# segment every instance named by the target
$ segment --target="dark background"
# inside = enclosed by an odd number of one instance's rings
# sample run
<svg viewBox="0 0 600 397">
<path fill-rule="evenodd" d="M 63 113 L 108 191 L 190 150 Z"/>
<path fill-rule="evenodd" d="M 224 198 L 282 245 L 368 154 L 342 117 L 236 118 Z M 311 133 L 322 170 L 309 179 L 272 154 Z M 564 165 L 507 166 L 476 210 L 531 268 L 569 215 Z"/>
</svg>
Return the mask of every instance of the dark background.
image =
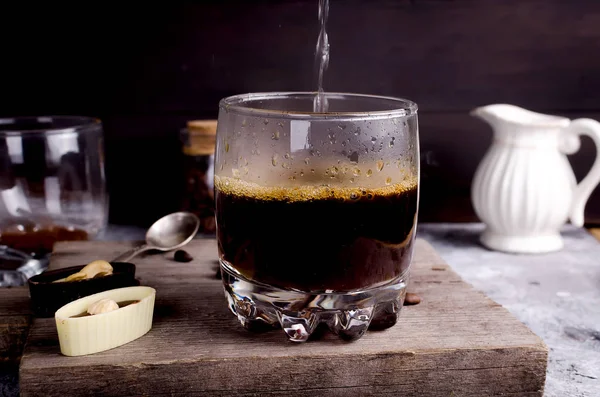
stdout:
<svg viewBox="0 0 600 397">
<path fill-rule="evenodd" d="M 0 116 L 63 114 L 87 115 L 102 118 L 105 129 L 107 177 L 111 198 L 110 219 L 112 223 L 146 225 L 163 214 L 177 209 L 182 172 L 178 132 L 188 119 L 216 118 L 219 98 L 243 92 L 285 90 L 314 90 L 314 50 L 318 32 L 317 1 L 223 1 L 174 4 L 170 2 L 103 5 L 0 5 Z M 384 1 L 332 0 L 328 28 L 331 47 L 330 65 L 325 78 L 325 90 L 392 95 L 411 99 L 419 104 L 422 159 L 421 221 L 476 221 L 469 198 L 471 177 L 491 141 L 491 127 L 467 114 L 474 107 L 502 101 L 537 111 L 576 117 L 600 118 L 600 1 L 525 0 L 442 0 Z M 591 140 L 584 140 L 580 152 L 571 158 L 578 179 L 587 173 L 596 153 Z M 600 222 L 600 188 L 587 205 L 586 218 L 588 224 Z M 150 212 L 145 208 L 139 202 L 150 203 Z"/>
</svg>

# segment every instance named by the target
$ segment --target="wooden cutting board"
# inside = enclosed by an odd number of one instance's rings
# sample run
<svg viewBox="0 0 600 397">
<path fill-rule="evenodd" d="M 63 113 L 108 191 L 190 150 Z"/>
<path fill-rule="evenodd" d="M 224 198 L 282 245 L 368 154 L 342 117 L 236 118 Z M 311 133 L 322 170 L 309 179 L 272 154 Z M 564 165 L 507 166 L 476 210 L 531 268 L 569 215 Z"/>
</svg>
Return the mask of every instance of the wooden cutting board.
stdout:
<svg viewBox="0 0 600 397">
<path fill-rule="evenodd" d="M 16 365 L 20 359 L 29 328 L 31 320 L 29 305 L 29 297 L 27 287 L 16 287 L 12 288 L 0 288 L 0 367 Z"/>
<path fill-rule="evenodd" d="M 21 394 L 26 395 L 59 395 L 100 394 L 108 396 L 144 395 L 269 396 L 382 396 L 543 396 L 548 351 L 543 342 L 505 309 L 468 285 L 439 257 L 428 243 L 417 239 L 410 290 L 422 296 L 420 305 L 404 307 L 398 324 L 388 330 L 368 333 L 358 341 L 346 342 L 332 335 L 302 344 L 289 343 L 281 329 L 256 335 L 243 329 L 227 308 L 221 281 L 216 279 L 216 244 L 214 240 L 194 240 L 186 249 L 195 259 L 189 263 L 174 262 L 172 253 L 139 257 L 134 260 L 141 283 L 157 289 L 153 329 L 143 337 L 119 348 L 89 356 L 65 357 L 60 354 L 54 319 L 34 319 L 20 367 Z M 65 267 L 113 257 L 132 244 L 118 242 L 78 242 L 57 244 L 50 268 Z"/>
</svg>

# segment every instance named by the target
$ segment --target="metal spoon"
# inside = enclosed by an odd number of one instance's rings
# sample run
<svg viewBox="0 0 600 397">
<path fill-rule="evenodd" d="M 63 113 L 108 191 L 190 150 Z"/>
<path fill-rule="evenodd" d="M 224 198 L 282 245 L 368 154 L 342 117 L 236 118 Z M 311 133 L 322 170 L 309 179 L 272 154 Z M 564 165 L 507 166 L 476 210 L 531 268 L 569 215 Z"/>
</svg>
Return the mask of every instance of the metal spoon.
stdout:
<svg viewBox="0 0 600 397">
<path fill-rule="evenodd" d="M 126 262 L 144 251 L 151 250 L 170 251 L 181 247 L 187 244 L 195 237 L 200 225 L 200 219 L 195 215 L 188 212 L 177 212 L 165 216 L 154 223 L 148 230 L 146 236 L 146 243 L 132 249 L 116 257 L 112 262 Z"/>
</svg>

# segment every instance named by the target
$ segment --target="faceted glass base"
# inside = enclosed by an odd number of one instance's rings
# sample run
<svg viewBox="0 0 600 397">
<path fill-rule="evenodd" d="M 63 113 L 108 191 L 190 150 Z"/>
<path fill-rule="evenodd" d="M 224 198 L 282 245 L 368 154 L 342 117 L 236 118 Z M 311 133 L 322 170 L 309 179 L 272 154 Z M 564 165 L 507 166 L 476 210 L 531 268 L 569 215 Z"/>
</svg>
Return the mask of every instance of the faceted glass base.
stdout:
<svg viewBox="0 0 600 397">
<path fill-rule="evenodd" d="M 221 262 L 221 270 L 225 293 L 230 309 L 245 328 L 254 331 L 261 331 L 281 327 L 292 342 L 306 342 L 319 325 L 324 324 L 334 333 L 347 340 L 359 339 L 368 329 L 383 329 L 393 326 L 397 321 L 405 296 L 408 279 L 408 271 L 402 276 L 382 286 L 365 290 L 342 293 L 326 293 L 314 294 L 276 288 L 248 280 L 230 268 L 225 262 Z"/>
</svg>

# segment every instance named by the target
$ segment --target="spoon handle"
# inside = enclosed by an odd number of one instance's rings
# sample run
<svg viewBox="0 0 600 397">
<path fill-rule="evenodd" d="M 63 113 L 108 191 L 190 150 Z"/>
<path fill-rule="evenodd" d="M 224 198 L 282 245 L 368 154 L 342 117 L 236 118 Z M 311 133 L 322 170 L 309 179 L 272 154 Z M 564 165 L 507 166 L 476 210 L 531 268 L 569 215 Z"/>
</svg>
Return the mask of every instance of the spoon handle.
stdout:
<svg viewBox="0 0 600 397">
<path fill-rule="evenodd" d="M 130 260 L 134 257 L 141 253 L 150 249 L 152 249 L 152 247 L 146 244 L 142 244 L 142 245 L 136 247 L 118 256 L 111 261 L 112 262 L 126 262 Z"/>
</svg>

